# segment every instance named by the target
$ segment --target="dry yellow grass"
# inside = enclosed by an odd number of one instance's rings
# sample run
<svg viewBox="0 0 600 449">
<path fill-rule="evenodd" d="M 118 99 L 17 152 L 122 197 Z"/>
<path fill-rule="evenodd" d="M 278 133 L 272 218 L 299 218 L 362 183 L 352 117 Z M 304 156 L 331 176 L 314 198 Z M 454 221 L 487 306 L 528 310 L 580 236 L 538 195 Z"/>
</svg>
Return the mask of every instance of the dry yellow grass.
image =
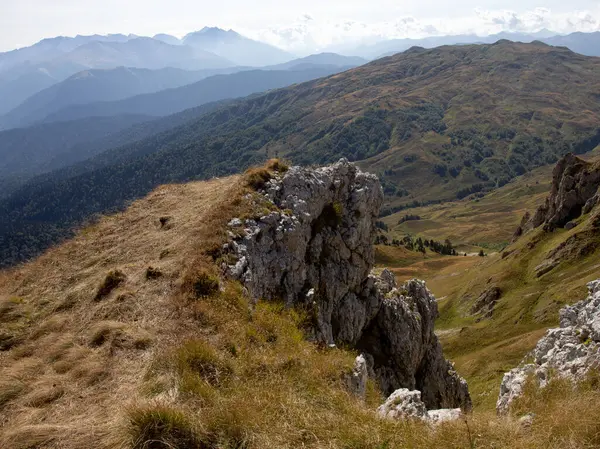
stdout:
<svg viewBox="0 0 600 449">
<path fill-rule="evenodd" d="M 251 304 L 238 283 L 220 280 L 218 290 L 211 288 L 196 296 L 193 281 L 218 275 L 219 247 L 224 237 L 225 223 L 235 214 L 253 214 L 248 201 L 241 199 L 248 194 L 246 178 L 233 178 L 159 188 L 148 197 L 135 203 L 124 213 L 102 219 L 97 224 L 79 233 L 77 237 L 26 265 L 0 275 L 0 324 L 18 339 L 10 349 L 0 353 L 0 448 L 34 448 L 247 448 L 255 449 L 308 448 L 380 449 L 387 448 L 496 448 L 589 447 L 598 442 L 589 419 L 584 425 L 560 419 L 561 407 L 567 406 L 574 415 L 578 403 L 562 392 L 546 406 L 539 400 L 526 405 L 539 416 L 525 433 L 513 418 L 499 419 L 487 411 L 434 429 L 420 422 L 391 422 L 378 419 L 373 411 L 383 399 L 371 381 L 364 403 L 347 392 L 344 377 L 351 368 L 356 354 L 346 349 L 322 349 L 305 340 L 301 329 L 306 319 L 301 311 L 288 310 L 276 302 Z M 99 299 L 97 292 L 114 269 L 122 272 L 125 278 Z M 600 396 L 593 387 L 576 393 L 585 407 L 591 408 Z M 147 277 L 149 266 L 162 275 Z M 253 204 L 259 214 L 264 204 Z"/>
<path fill-rule="evenodd" d="M 104 218 L 82 231 L 72 240 L 48 252 L 33 262 L 0 275 L 0 291 L 3 298 L 0 307 L 0 329 L 25 340 L 10 351 L 0 352 L 0 433 L 13 435 L 2 447 L 18 447 L 21 433 L 31 435 L 34 440 L 51 440 L 59 447 L 95 447 L 120 423 L 125 406 L 140 397 L 139 387 L 153 353 L 172 346 L 182 336 L 194 334 L 193 323 L 180 316 L 173 300 L 182 271 L 194 258 L 203 224 L 214 207 L 228 202 L 238 187 L 235 177 L 204 182 L 160 187 L 146 198 L 136 202 L 124 213 Z M 95 302 L 96 293 L 110 271 L 118 269 L 126 275 L 126 280 L 107 295 Z M 146 280 L 146 271 L 149 265 L 160 268 L 164 276 L 154 280 Z M 170 216 L 168 229 L 161 225 L 160 218 Z"/>
</svg>

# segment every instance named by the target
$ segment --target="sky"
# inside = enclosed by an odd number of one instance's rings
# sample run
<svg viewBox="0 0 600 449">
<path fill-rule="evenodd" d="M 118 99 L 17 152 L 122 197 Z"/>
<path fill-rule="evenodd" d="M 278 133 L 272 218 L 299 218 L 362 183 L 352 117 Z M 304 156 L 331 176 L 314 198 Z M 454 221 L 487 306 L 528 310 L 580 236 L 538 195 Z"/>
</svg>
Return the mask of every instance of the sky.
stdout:
<svg viewBox="0 0 600 449">
<path fill-rule="evenodd" d="M 534 32 L 544 28 L 561 33 L 577 31 L 600 31 L 600 0 L 410 0 L 362 0 L 305 0 L 301 1 L 269 0 L 223 0 L 219 2 L 199 0 L 0 0 L 0 52 L 31 45 L 45 37 L 116 33 L 144 35 L 167 33 L 179 37 L 207 26 L 231 28 L 247 36 L 265 41 L 297 54 L 309 53 L 337 45 L 359 42 L 370 43 L 382 39 L 470 33 L 484 35 L 505 31 Z"/>
</svg>

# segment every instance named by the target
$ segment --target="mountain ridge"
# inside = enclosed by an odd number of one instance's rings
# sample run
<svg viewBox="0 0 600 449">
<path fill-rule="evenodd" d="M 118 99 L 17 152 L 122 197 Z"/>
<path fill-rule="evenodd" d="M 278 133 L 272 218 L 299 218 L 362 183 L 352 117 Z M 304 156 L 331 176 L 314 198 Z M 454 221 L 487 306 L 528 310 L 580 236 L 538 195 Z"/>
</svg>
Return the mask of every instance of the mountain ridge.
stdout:
<svg viewBox="0 0 600 449">
<path fill-rule="evenodd" d="M 157 182 L 173 182 L 230 174 L 277 154 L 303 164 L 322 163 L 344 157 L 359 161 L 360 166 L 380 175 L 386 193 L 387 213 L 431 201 L 450 200 L 472 193 L 490 190 L 535 167 L 552 163 L 569 151 L 588 152 L 600 142 L 595 116 L 600 114 L 600 108 L 592 93 L 600 83 L 600 59 L 581 56 L 570 51 L 541 44 L 518 44 L 503 41 L 492 45 L 445 47 L 429 50 L 417 50 L 376 61 L 346 72 L 235 102 L 179 128 L 131 145 L 125 151 L 130 154 L 144 155 L 77 177 L 37 186 L 31 185 L 0 205 L 8 221 L 2 230 L 3 239 L 10 238 L 17 223 L 28 223 L 27 231 L 50 241 L 65 227 L 92 214 L 121 205 L 129 199 L 142 195 Z M 101 202 L 91 201 L 102 191 Z M 4 247 L 14 246 L 5 240 Z"/>
</svg>

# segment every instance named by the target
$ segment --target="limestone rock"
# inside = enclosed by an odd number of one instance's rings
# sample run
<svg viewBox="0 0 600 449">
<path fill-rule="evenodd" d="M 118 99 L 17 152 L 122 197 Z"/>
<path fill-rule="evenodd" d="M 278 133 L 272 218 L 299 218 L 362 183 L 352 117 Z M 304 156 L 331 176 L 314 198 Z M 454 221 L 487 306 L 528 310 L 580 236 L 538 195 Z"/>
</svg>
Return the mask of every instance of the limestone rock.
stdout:
<svg viewBox="0 0 600 449">
<path fill-rule="evenodd" d="M 367 361 L 365 355 L 361 354 L 356 358 L 353 370 L 348 377 L 347 381 L 349 390 L 354 394 L 360 398 L 365 399 L 366 395 L 366 387 L 369 375 Z"/>
<path fill-rule="evenodd" d="M 246 221 L 243 235 L 232 232 L 232 239 L 228 245 L 228 259 L 233 258 L 237 261 L 225 267 L 230 276 L 242 281 L 254 300 L 280 298 L 289 306 L 300 306 L 312 314 L 315 340 L 327 345 L 343 344 L 355 347 L 363 353 L 369 370 L 375 375 L 385 393 L 390 394 L 401 387 L 422 390 L 423 402 L 430 408 L 462 407 L 468 410 L 471 404 L 466 382 L 456 374 L 451 363 L 444 358 L 440 344 L 434 333 L 434 322 L 438 312 L 436 301 L 423 282 L 414 280 L 398 288 L 392 273 L 386 270 L 378 276 L 370 273 L 374 265 L 374 241 L 376 234 L 376 222 L 383 199 L 383 192 L 376 176 L 364 173 L 345 159 L 333 165 L 316 169 L 292 167 L 284 175 L 270 179 L 264 190 L 265 199 L 274 205 L 274 211 L 253 221 Z"/>
<path fill-rule="evenodd" d="M 505 414 L 507 413 L 512 402 L 523 394 L 524 390 L 523 390 L 529 376 L 534 373 L 536 367 L 532 364 L 527 364 L 520 367 L 512 369 L 510 372 L 505 373 L 501 384 L 499 398 L 496 405 L 497 412 L 500 414 Z"/>
<path fill-rule="evenodd" d="M 464 415 L 459 407 L 455 409 L 445 409 L 431 410 L 427 412 L 427 421 L 433 424 L 438 424 L 444 422 L 452 421 L 460 419 Z"/>
<path fill-rule="evenodd" d="M 385 403 L 378 408 L 377 413 L 381 418 L 398 420 L 409 419 L 417 419 L 422 420 L 431 424 L 438 424 L 444 422 L 460 419 L 462 415 L 461 408 L 451 409 L 440 409 L 427 411 L 425 404 L 421 401 L 421 392 L 404 388 L 397 390 L 389 396 Z"/>
<path fill-rule="evenodd" d="M 510 404 L 518 397 L 523 394 L 523 387 L 528 377 L 532 374 L 534 380 L 542 387 L 546 386 L 550 375 L 567 378 L 576 382 L 582 379 L 591 368 L 596 368 L 600 366 L 600 280 L 588 283 L 589 293 L 588 298 L 572 306 L 567 306 L 560 311 L 560 328 L 548 330 L 546 334 L 538 343 L 533 352 L 534 362 L 529 364 L 523 364 L 504 375 L 497 404 L 497 411 L 501 414 L 508 412 Z"/>
<path fill-rule="evenodd" d="M 534 215 L 526 223 L 521 225 L 522 231 L 525 232 L 543 225 L 545 230 L 551 230 L 557 227 L 563 227 L 572 220 L 589 211 L 599 202 L 600 196 L 599 190 L 600 184 L 600 166 L 589 163 L 578 158 L 572 154 L 568 154 L 559 161 L 554 169 L 551 190 L 550 194 L 543 205 L 539 207 Z"/>
<path fill-rule="evenodd" d="M 427 410 L 425 405 L 421 399 L 421 392 L 403 388 L 397 390 L 389 396 L 385 403 L 380 406 L 377 411 L 378 415 L 382 418 L 395 419 L 402 419 L 413 418 L 424 419 L 427 415 Z"/>
</svg>

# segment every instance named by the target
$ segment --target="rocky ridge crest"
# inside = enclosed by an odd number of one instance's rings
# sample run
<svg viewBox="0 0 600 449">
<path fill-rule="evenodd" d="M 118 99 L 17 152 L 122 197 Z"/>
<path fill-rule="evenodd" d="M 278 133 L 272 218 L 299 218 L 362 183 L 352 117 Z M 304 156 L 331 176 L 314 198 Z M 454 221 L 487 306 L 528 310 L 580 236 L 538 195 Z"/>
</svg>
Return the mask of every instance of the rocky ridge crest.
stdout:
<svg viewBox="0 0 600 449">
<path fill-rule="evenodd" d="M 362 352 L 370 374 L 375 376 L 384 392 L 388 395 L 401 388 L 420 391 L 426 407 L 432 409 L 461 407 L 469 410 L 471 403 L 466 382 L 456 373 L 452 364 L 443 357 L 442 348 L 434 332 L 434 322 L 438 312 L 436 300 L 422 281 L 412 280 L 398 288 L 392 273 L 386 270 L 379 275 L 373 274 L 375 225 L 383 199 L 383 192 L 376 176 L 363 172 L 343 158 L 337 164 L 317 169 L 292 167 L 286 174 L 273 177 L 261 192 L 273 207 L 273 211 L 255 220 L 234 219 L 230 223 L 230 241 L 224 249 L 231 261 L 223 266 L 230 276 L 241 281 L 255 300 L 283 298 L 289 306 L 303 307 L 311 313 L 315 340 L 330 345 L 341 344 L 350 345 Z M 365 370 L 358 366 L 358 373 Z"/>
<path fill-rule="evenodd" d="M 600 367 L 600 279 L 588 284 L 589 296 L 584 300 L 572 306 L 563 307 L 560 312 L 560 327 L 548 330 L 546 334 L 538 343 L 532 354 L 534 359 L 533 363 L 528 363 L 524 360 L 520 366 L 505 374 L 500 389 L 499 397 L 497 403 L 497 410 L 499 414 L 504 414 L 509 411 L 511 403 L 523 394 L 523 389 L 530 376 L 542 387 L 546 385 L 551 375 L 570 379 L 574 381 L 581 381 L 591 369 Z"/>
</svg>

